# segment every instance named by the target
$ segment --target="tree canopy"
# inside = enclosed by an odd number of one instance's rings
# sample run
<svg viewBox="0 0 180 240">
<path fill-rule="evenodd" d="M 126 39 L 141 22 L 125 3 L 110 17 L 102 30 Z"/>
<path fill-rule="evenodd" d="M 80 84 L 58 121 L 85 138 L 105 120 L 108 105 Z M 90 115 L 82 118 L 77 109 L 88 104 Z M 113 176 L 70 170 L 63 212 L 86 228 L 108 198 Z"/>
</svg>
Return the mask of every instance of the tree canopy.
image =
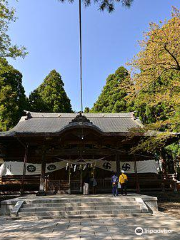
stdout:
<svg viewBox="0 0 180 240">
<path fill-rule="evenodd" d="M 180 132 L 180 100 L 179 96 L 180 90 L 180 43 L 179 39 L 180 33 L 180 15 L 177 9 L 173 8 L 172 17 L 169 21 L 161 22 L 159 24 L 151 23 L 149 32 L 146 33 L 144 40 L 140 42 L 142 49 L 137 55 L 129 64 L 132 68 L 134 85 L 129 96 L 130 101 L 134 101 L 135 109 L 138 115 L 148 130 L 152 129 L 163 132 L 155 137 L 150 138 L 138 147 L 150 151 L 155 150 L 155 148 L 161 148 L 167 144 L 170 138 L 174 136 L 172 132 Z"/>
<path fill-rule="evenodd" d="M 44 80 L 42 84 L 30 94 L 29 99 L 29 100 L 31 111 L 44 112 L 61 112 L 65 113 L 72 112 L 72 109 L 70 101 L 64 89 L 64 84 L 62 80 L 61 76 L 56 70 L 52 70 L 49 74 Z"/>
<path fill-rule="evenodd" d="M 9 24 L 16 21 L 15 15 L 15 11 L 14 9 L 9 7 L 8 2 L 7 0 L 1 0 L 0 3 L 0 58 L 13 57 L 11 58 L 21 57 L 25 57 L 25 56 L 27 53 L 25 47 L 18 47 L 17 45 L 13 45 L 11 42 L 10 36 L 8 34 Z"/>
<path fill-rule="evenodd" d="M 94 2 L 98 4 L 100 10 L 108 10 L 106 11 L 110 12 L 114 11 L 115 7 L 116 2 L 117 3 L 121 3 L 123 5 L 121 6 L 130 7 L 132 3 L 135 0 L 95 0 Z M 86 7 L 91 5 L 92 1 L 93 0 L 83 0 L 83 2 Z M 75 1 L 73 0 L 67 0 L 68 2 L 72 3 Z M 59 0 L 57 1 L 64 2 L 65 2 L 65 0 Z"/>
<path fill-rule="evenodd" d="M 129 73 L 128 72 L 124 67 L 119 67 L 114 74 L 110 74 L 106 80 L 106 84 L 103 89 L 102 92 L 98 98 L 98 99 L 91 110 L 89 111 L 94 112 L 101 112 L 105 113 L 112 112 L 114 113 L 119 112 L 127 112 L 132 110 L 132 103 L 127 103 L 129 102 L 125 99 L 128 94 L 129 89 L 132 84 Z"/>
<path fill-rule="evenodd" d="M 160 22 L 160 24 L 150 23 L 150 30 L 145 34 L 145 38 L 139 43 L 142 49 L 137 55 L 131 62 L 130 64 L 133 68 L 133 70 L 141 70 L 140 74 L 136 75 L 136 81 L 137 91 L 147 87 L 157 81 L 160 76 L 172 70 L 180 71 L 180 54 L 179 56 L 180 46 L 179 36 L 180 28 L 180 15 L 177 9 L 173 8 L 172 17 L 169 21 L 165 21 L 164 23 Z"/>
<path fill-rule="evenodd" d="M 26 109 L 27 105 L 27 100 L 26 98 L 24 89 L 22 85 L 22 74 L 11 66 L 8 63 L 5 59 L 0 59 L 0 131 L 5 131 L 14 126 L 19 120 L 23 113 L 23 110 Z"/>
</svg>

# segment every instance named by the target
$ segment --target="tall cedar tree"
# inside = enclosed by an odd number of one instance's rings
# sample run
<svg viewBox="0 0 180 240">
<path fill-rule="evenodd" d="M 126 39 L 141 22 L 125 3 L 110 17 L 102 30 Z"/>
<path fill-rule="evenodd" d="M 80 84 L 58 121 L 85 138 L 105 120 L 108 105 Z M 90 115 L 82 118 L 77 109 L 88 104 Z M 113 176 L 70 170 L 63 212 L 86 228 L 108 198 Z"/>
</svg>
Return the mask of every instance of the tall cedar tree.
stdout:
<svg viewBox="0 0 180 240">
<path fill-rule="evenodd" d="M 11 66 L 8 63 L 5 59 L 0 59 L 0 131 L 5 131 L 13 127 L 19 120 L 23 113 L 23 110 L 26 109 L 27 105 L 27 100 L 26 98 L 24 89 L 22 85 L 22 74 Z"/>
<path fill-rule="evenodd" d="M 62 80 L 61 76 L 56 70 L 52 70 L 46 78 L 45 78 L 43 83 L 35 90 L 30 94 L 29 99 L 30 106 L 31 111 L 40 112 L 58 112 L 67 113 L 72 112 L 72 109 L 70 101 L 64 89 L 64 84 Z"/>
<path fill-rule="evenodd" d="M 129 89 L 132 84 L 131 81 L 130 76 L 127 70 L 123 67 L 119 67 L 114 74 L 109 75 L 106 81 L 106 84 L 103 89 L 102 92 L 98 98 L 98 99 L 91 110 L 89 111 L 94 112 L 98 112 L 109 113 L 128 112 L 133 110 L 133 104 L 127 102 L 126 97 L 128 94 Z"/>
</svg>

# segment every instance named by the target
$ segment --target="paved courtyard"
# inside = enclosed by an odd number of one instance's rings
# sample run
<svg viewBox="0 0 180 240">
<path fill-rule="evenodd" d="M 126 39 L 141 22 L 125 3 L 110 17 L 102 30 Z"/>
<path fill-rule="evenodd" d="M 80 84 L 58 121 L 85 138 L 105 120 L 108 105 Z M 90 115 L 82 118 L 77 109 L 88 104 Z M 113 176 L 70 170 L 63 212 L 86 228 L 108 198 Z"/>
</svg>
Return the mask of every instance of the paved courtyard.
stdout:
<svg viewBox="0 0 180 240">
<path fill-rule="evenodd" d="M 56 239 L 61 240 L 66 239 L 73 240 L 82 239 L 80 240 L 90 239 L 94 240 L 97 239 L 101 240 L 106 239 L 116 240 L 117 239 L 163 239 L 167 239 L 180 240 L 180 220 L 174 218 L 167 214 L 162 213 L 158 213 L 152 216 L 130 217 L 126 217 L 123 219 L 84 219 L 80 220 L 74 219 L 75 220 L 47 219 L 41 219 L 33 218 L 29 217 L 28 219 L 13 220 L 8 218 L 0 217 L 0 239 L 6 240 L 7 239 L 19 239 L 27 240 L 34 239 L 46 239 L 51 240 Z M 134 233 L 137 227 L 141 227 L 144 232 L 141 236 Z M 166 233 L 144 233 L 148 230 L 149 231 L 166 231 Z"/>
</svg>

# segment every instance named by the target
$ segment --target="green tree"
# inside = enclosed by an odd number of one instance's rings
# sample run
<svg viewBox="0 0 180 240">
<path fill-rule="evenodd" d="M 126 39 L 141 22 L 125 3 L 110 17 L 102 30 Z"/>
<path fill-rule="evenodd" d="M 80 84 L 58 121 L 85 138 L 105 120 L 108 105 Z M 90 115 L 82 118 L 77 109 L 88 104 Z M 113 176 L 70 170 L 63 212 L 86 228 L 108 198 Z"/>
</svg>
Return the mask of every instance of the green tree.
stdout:
<svg viewBox="0 0 180 240">
<path fill-rule="evenodd" d="M 149 152 L 153 152 L 157 151 L 160 152 L 165 151 L 166 146 L 170 145 L 174 141 L 179 143 L 179 140 L 175 133 L 180 131 L 180 100 L 179 96 L 180 92 L 180 43 L 179 39 L 180 33 L 180 12 L 175 8 L 173 8 L 172 17 L 170 20 L 158 24 L 152 23 L 150 25 L 150 30 L 145 34 L 145 38 L 140 42 L 142 49 L 130 63 L 134 74 L 133 79 L 134 85 L 128 96 L 131 102 L 134 101 L 136 111 L 141 120 L 145 125 L 145 131 L 156 130 L 156 135 L 149 138 L 149 136 L 145 142 L 144 138 L 135 150 L 142 151 L 140 150 L 145 150 Z M 139 73 L 136 73 L 138 69 Z"/>
<path fill-rule="evenodd" d="M 147 88 L 144 88 L 135 93 L 134 99 L 136 114 L 144 124 L 151 124 L 155 128 L 159 130 L 166 130 L 164 129 L 174 130 L 178 131 L 178 125 L 175 127 L 172 121 L 176 114 L 179 108 L 180 104 L 178 96 L 180 91 L 180 87 L 174 82 L 178 82 L 180 77 L 180 73 L 177 71 L 169 71 L 164 73 L 159 77 L 157 79 L 154 83 L 149 85 Z"/>
<path fill-rule="evenodd" d="M 27 53 L 25 47 L 18 47 L 17 45 L 13 45 L 11 42 L 10 36 L 8 34 L 9 25 L 11 22 L 15 22 L 16 18 L 15 17 L 15 10 L 11 8 L 9 8 L 8 1 L 6 0 L 1 0 L 0 3 L 0 58 L 13 57 L 11 58 L 21 57 L 25 57 L 25 56 Z"/>
<path fill-rule="evenodd" d="M 103 89 L 102 92 L 98 98 L 98 99 L 91 110 L 91 112 L 115 113 L 132 111 L 133 109 L 133 104 L 127 102 L 126 97 L 128 94 L 129 88 L 130 88 L 132 84 L 129 73 L 128 72 L 124 67 L 119 67 L 114 74 L 110 74 L 107 79 L 106 84 Z"/>
<path fill-rule="evenodd" d="M 37 112 L 44 111 L 46 111 L 43 109 L 46 109 L 46 106 L 38 90 L 38 88 L 36 89 L 32 92 L 31 93 L 29 96 L 29 102 L 30 110 L 33 111 Z"/>
<path fill-rule="evenodd" d="M 61 76 L 56 70 L 52 70 L 46 78 L 45 78 L 43 83 L 35 90 L 30 94 L 29 99 L 30 107 L 31 111 L 44 112 L 60 112 L 65 113 L 72 112 L 72 109 L 70 101 L 64 89 L 64 84 L 62 80 Z"/>
<path fill-rule="evenodd" d="M 85 113 L 89 113 L 90 111 L 89 107 L 85 107 L 84 112 Z"/>
<path fill-rule="evenodd" d="M 134 0 L 95 0 L 94 2 L 98 4 L 100 10 L 107 10 L 108 12 L 112 12 L 115 8 L 114 6 L 115 4 L 120 2 L 123 5 L 121 6 L 130 7 L 133 1 Z M 83 0 L 83 2 L 86 7 L 92 5 L 90 4 L 94 1 L 90 0 Z M 75 1 L 73 0 L 67 0 L 71 3 L 72 3 Z M 66 0 L 59 0 L 57 1 L 63 2 Z"/>
<path fill-rule="evenodd" d="M 174 118 L 177 119 L 177 113 L 180 108 L 180 100 L 179 96 L 180 90 L 180 43 L 179 39 L 180 31 L 180 15 L 177 9 L 173 8 L 172 17 L 170 20 L 159 24 L 151 23 L 149 32 L 145 34 L 145 38 L 141 43 L 142 49 L 130 63 L 134 71 L 134 85 L 129 97 L 131 101 L 134 100 L 137 114 L 140 117 L 144 124 L 149 124 L 157 130 L 180 131 L 180 123 L 175 123 Z M 141 73 L 136 73 L 137 68 Z"/>
<path fill-rule="evenodd" d="M 0 129 L 1 131 L 5 131 L 13 127 L 19 120 L 23 113 L 23 110 L 26 109 L 27 105 L 27 100 L 26 98 L 24 89 L 22 85 L 22 74 L 11 66 L 8 63 L 5 59 L 0 59 Z"/>
</svg>

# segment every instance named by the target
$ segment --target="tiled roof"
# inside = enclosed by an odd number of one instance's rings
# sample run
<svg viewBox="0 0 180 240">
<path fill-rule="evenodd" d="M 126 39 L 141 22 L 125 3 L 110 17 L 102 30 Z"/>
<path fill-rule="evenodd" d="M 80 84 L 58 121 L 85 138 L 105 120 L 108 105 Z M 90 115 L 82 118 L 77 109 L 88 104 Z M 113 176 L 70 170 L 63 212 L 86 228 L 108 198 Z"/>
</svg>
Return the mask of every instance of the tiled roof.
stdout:
<svg viewBox="0 0 180 240">
<path fill-rule="evenodd" d="M 58 133 L 71 126 L 82 126 L 82 123 L 71 123 L 72 120 L 75 119 L 78 113 L 39 113 L 29 112 L 27 117 L 22 117 L 18 124 L 11 130 L 7 132 L 1 133 L 0 136 L 11 136 L 17 134 L 29 134 Z M 83 122 L 84 126 L 94 127 L 103 133 L 128 133 L 130 128 L 134 128 L 142 126 L 142 125 L 139 121 L 135 119 L 133 113 L 85 113 L 87 114 L 82 114 L 91 122 L 89 123 Z"/>
</svg>

